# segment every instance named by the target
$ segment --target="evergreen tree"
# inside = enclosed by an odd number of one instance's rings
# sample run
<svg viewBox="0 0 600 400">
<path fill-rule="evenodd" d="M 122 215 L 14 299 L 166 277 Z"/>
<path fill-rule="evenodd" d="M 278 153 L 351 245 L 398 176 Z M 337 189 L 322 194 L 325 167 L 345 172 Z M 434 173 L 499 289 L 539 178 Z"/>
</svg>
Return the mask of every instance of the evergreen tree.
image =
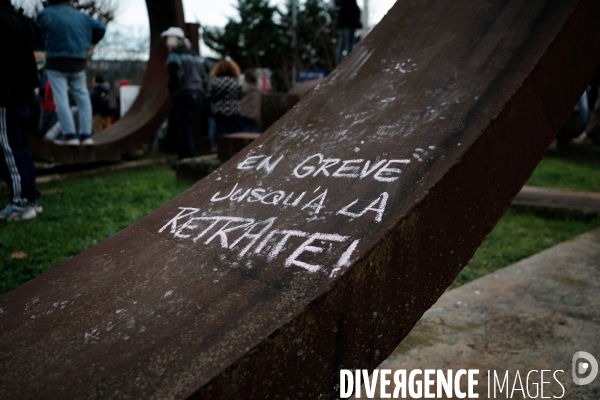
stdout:
<svg viewBox="0 0 600 400">
<path fill-rule="evenodd" d="M 337 31 L 334 15 L 329 10 L 324 0 L 306 0 L 299 11 L 297 19 L 297 67 L 306 69 L 311 68 L 320 68 L 330 71 L 335 67 L 335 51 Z M 289 21 L 289 35 L 291 35 L 291 15 Z M 287 9 L 291 10 L 291 5 L 288 1 Z M 289 10 L 287 14 L 292 14 Z"/>
<path fill-rule="evenodd" d="M 224 28 L 210 27 L 204 28 L 203 38 L 207 46 L 223 56 L 229 56 L 233 59 L 243 68 L 253 67 L 257 68 L 269 66 L 279 57 L 276 49 L 281 48 L 281 27 L 274 21 L 278 11 L 276 7 L 269 5 L 269 0 L 238 0 L 237 9 L 239 16 L 239 20 L 230 19 Z"/>
<path fill-rule="evenodd" d="M 300 4 L 297 16 L 297 41 L 295 50 L 292 45 L 292 23 L 291 0 L 288 1 L 284 10 L 280 10 L 275 6 L 271 6 L 268 0 L 238 0 L 237 9 L 239 19 L 230 19 L 224 28 L 210 27 L 204 29 L 203 38 L 207 46 L 222 56 L 229 56 L 237 62 L 241 68 L 269 68 L 285 82 L 284 86 L 290 87 L 292 80 L 292 67 L 295 61 L 297 68 L 322 68 L 330 72 L 334 67 L 334 58 L 337 32 L 334 19 L 324 0 L 306 0 Z"/>
</svg>

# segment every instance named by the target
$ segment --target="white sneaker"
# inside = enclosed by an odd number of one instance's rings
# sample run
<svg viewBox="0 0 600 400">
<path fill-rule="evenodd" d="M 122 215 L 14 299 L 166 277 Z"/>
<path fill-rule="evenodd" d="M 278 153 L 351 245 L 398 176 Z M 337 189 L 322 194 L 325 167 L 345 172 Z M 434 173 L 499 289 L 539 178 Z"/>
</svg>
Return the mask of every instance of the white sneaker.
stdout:
<svg viewBox="0 0 600 400">
<path fill-rule="evenodd" d="M 52 142 L 53 141 L 59 136 L 60 132 L 58 129 L 54 129 L 54 127 L 50 129 L 49 129 L 44 136 L 44 140 Z"/>
<path fill-rule="evenodd" d="M 4 219 L 9 221 L 14 220 L 25 220 L 35 218 L 37 214 L 33 206 L 21 207 L 11 203 L 0 212 L 0 220 Z"/>
<path fill-rule="evenodd" d="M 35 210 L 36 214 L 41 214 L 43 212 L 43 208 L 40 202 L 39 201 L 35 201 L 32 205 L 33 209 Z"/>
<path fill-rule="evenodd" d="M 57 139 L 55 139 L 53 143 L 59 145 L 67 145 L 76 146 L 80 145 L 80 141 L 77 135 L 63 135 Z"/>
<path fill-rule="evenodd" d="M 94 143 L 93 139 L 92 139 L 91 135 L 87 134 L 82 134 L 79 136 L 80 138 L 81 145 L 93 145 Z"/>
</svg>

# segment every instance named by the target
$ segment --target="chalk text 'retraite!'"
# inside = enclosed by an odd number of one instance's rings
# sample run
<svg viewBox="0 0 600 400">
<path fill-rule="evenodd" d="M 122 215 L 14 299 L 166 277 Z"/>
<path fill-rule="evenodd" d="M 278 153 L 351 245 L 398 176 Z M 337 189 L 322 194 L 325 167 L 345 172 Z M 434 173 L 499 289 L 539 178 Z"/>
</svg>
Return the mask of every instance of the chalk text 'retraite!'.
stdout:
<svg viewBox="0 0 600 400">
<path fill-rule="evenodd" d="M 334 276 L 341 268 L 349 265 L 351 257 L 360 240 L 351 240 L 350 236 L 318 232 L 309 232 L 292 229 L 272 229 L 277 217 L 261 220 L 257 220 L 253 218 L 247 218 L 224 216 L 198 216 L 199 208 L 180 207 L 180 212 L 160 229 L 159 234 L 167 231 L 176 238 L 190 240 L 194 243 L 206 246 L 214 245 L 237 254 L 238 258 L 257 256 L 266 256 L 268 262 L 281 257 L 285 257 L 283 264 L 287 267 L 296 266 L 311 272 L 316 272 L 322 269 L 323 265 L 302 261 L 301 257 L 316 255 L 326 252 L 337 253 L 335 257 L 337 261 L 329 275 Z"/>
</svg>

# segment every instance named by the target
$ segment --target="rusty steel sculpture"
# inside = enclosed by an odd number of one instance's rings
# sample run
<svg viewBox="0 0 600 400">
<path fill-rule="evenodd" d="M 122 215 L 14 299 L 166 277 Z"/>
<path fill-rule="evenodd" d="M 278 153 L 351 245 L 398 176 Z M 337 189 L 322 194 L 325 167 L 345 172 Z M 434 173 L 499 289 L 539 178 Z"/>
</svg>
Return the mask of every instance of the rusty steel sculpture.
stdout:
<svg viewBox="0 0 600 400">
<path fill-rule="evenodd" d="M 333 73 L 263 135 L 212 174 L 141 221 L 0 298 L 0 398 L 142 398 L 261 399 L 336 398 L 340 369 L 372 369 L 385 359 L 449 285 L 499 219 L 536 166 L 600 63 L 600 3 L 596 0 L 438 0 L 434 2 L 400 1 Z"/>
</svg>

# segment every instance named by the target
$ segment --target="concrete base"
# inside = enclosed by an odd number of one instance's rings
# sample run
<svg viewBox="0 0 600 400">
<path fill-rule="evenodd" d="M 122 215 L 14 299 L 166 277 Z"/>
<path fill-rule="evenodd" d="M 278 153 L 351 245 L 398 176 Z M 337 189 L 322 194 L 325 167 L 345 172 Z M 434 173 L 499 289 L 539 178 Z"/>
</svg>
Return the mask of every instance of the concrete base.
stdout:
<svg viewBox="0 0 600 400">
<path fill-rule="evenodd" d="M 520 192 L 515 198 L 512 204 L 512 208 L 519 208 L 534 211 L 540 211 L 545 213 L 576 217 L 579 216 L 586 216 L 593 217 L 600 214 L 600 193 L 596 192 L 574 191 L 563 190 L 548 188 L 543 188 L 528 186 L 524 186 Z"/>
<path fill-rule="evenodd" d="M 575 352 L 585 351 L 600 359 L 600 230 L 595 230 L 552 248 L 445 294 L 424 316 L 391 356 L 377 368 L 394 370 L 433 369 L 479 369 L 477 392 L 480 398 L 510 398 L 497 390 L 495 397 L 492 390 L 488 397 L 488 371 L 496 372 L 502 379 L 509 370 L 509 386 L 511 390 L 518 369 L 525 387 L 527 373 L 532 370 L 539 371 L 530 375 L 530 396 L 524 397 L 522 391 L 516 390 L 512 398 L 530 398 L 535 395 L 534 381 L 540 383 L 540 370 L 552 370 L 544 374 L 544 396 L 595 400 L 600 399 L 600 375 L 588 386 L 575 385 L 572 378 L 572 358 Z M 561 397 L 562 389 L 551 375 L 557 370 L 564 370 L 555 374 L 565 389 L 565 394 Z"/>
</svg>

